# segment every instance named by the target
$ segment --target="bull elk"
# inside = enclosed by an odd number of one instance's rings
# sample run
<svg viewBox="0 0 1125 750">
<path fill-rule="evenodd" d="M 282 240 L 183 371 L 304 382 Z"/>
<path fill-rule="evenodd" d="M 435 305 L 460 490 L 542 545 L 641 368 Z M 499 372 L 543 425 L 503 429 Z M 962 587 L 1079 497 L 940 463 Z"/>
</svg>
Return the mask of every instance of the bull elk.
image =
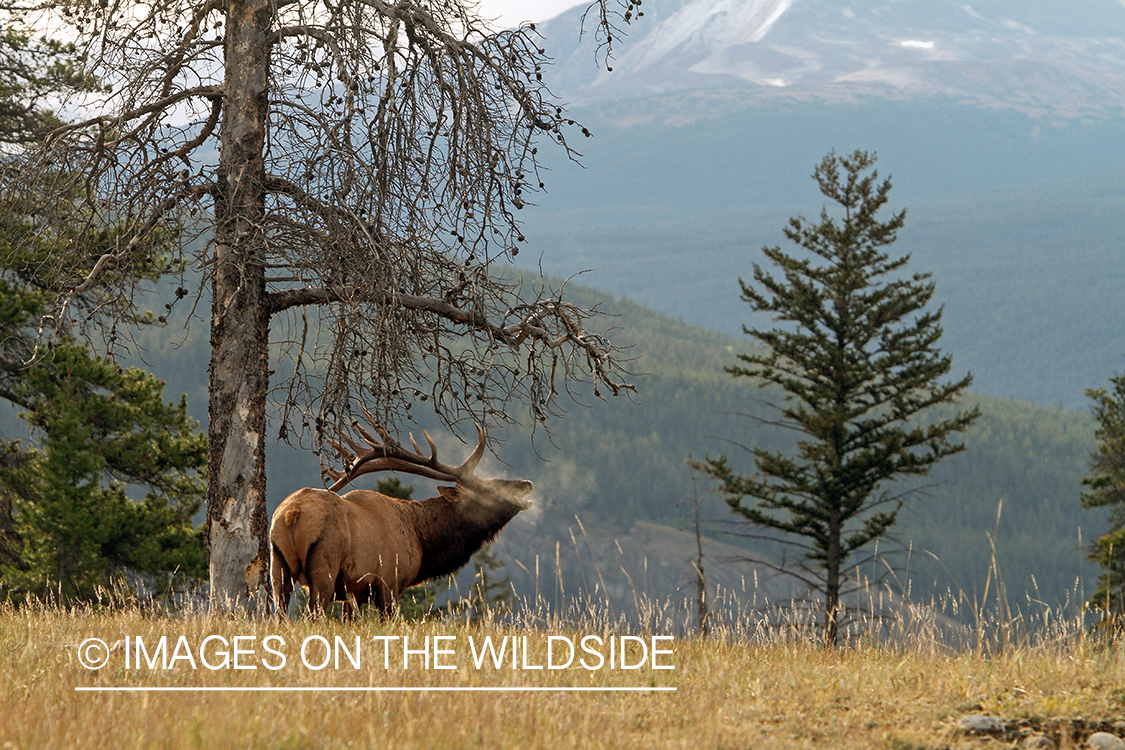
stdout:
<svg viewBox="0 0 1125 750">
<path fill-rule="evenodd" d="M 333 599 L 343 601 L 345 616 L 351 617 L 359 604 L 371 603 L 387 615 L 395 610 L 400 593 L 408 587 L 457 571 L 514 517 L 532 504 L 523 498 L 533 489 L 530 481 L 480 478 L 473 475 L 485 449 L 486 434 L 478 424 L 478 443 L 466 461 L 456 468 L 439 462 L 433 439 L 424 431 L 431 455 L 425 457 L 411 435 L 412 452 L 403 449 L 364 411 L 382 440 L 375 438 L 356 423 L 355 427 L 369 445 L 365 450 L 345 436 L 354 453 L 333 442 L 348 463 L 344 472 L 324 470 L 335 482 L 329 489 L 303 488 L 289 495 L 273 513 L 269 535 L 272 551 L 271 572 L 274 600 L 278 616 L 285 615 L 295 581 L 308 586 L 310 611 L 321 612 Z M 341 496 L 336 492 L 360 475 L 385 470 L 400 471 L 442 481 L 455 481 L 455 486 L 438 486 L 438 496 L 421 501 L 397 499 L 371 490 L 356 489 Z"/>
</svg>

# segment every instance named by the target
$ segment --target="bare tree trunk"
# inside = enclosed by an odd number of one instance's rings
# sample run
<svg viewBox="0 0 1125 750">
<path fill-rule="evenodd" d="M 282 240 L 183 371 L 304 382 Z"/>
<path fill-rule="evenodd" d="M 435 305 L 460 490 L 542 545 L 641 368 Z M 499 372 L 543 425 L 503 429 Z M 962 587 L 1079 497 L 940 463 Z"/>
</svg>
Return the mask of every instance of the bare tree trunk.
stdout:
<svg viewBox="0 0 1125 750">
<path fill-rule="evenodd" d="M 209 478 L 207 524 L 212 605 L 224 610 L 262 613 L 267 603 L 268 561 L 264 449 L 268 379 L 268 313 L 265 288 L 265 239 L 261 232 L 264 214 L 264 151 L 268 96 L 271 13 L 269 0 L 231 0 L 227 17 L 225 94 L 218 183 L 215 198 L 215 263 L 213 269 L 209 419 Z"/>
<path fill-rule="evenodd" d="M 842 525 L 838 508 L 834 506 L 830 513 L 828 528 L 828 543 L 825 585 L 825 610 L 824 641 L 826 646 L 833 647 L 837 644 L 839 625 L 839 607 L 840 578 L 842 563 L 841 557 Z"/>
<path fill-rule="evenodd" d="M 698 578 L 698 629 L 701 638 L 709 637 L 710 625 L 708 617 L 707 586 L 703 564 L 704 553 L 703 553 L 699 504 L 696 477 L 694 471 L 692 476 L 694 513 L 694 523 L 697 546 L 697 558 L 693 562 Z"/>
</svg>

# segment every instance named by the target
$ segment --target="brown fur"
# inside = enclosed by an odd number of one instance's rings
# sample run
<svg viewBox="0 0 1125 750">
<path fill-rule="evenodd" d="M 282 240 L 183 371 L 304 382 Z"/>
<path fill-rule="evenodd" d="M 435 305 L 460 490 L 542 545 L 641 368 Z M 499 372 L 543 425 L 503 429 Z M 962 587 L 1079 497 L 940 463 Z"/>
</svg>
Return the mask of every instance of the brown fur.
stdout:
<svg viewBox="0 0 1125 750">
<path fill-rule="evenodd" d="M 294 582 L 309 586 L 310 611 L 319 613 L 334 599 L 345 601 L 345 614 L 352 615 L 357 604 L 371 603 L 385 613 L 393 612 L 403 589 L 458 570 L 482 546 L 492 540 L 508 521 L 531 504 L 521 499 L 533 488 L 530 482 L 519 480 L 475 480 L 476 487 L 438 487 L 439 496 L 422 501 L 401 500 L 368 490 L 354 490 L 342 496 L 328 490 L 307 488 L 294 492 L 275 510 L 269 536 L 272 550 L 271 571 L 275 605 L 280 616 L 286 613 Z"/>
</svg>

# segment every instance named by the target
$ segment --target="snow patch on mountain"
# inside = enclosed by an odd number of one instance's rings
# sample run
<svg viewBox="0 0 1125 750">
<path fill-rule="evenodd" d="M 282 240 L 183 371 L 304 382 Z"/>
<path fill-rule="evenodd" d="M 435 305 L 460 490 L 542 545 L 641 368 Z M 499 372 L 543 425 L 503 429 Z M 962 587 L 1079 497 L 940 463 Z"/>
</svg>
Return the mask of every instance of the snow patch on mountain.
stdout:
<svg viewBox="0 0 1125 750">
<path fill-rule="evenodd" d="M 967 4 L 961 6 L 964 11 L 971 17 L 977 20 L 987 20 L 984 16 L 974 10 L 971 5 Z M 1124 3 L 1125 3 L 1125 0 L 1120 0 Z"/>
<path fill-rule="evenodd" d="M 701 0 L 685 5 L 662 22 L 621 58 L 621 64 L 633 70 L 640 70 L 659 62 L 678 49 L 684 47 L 719 52 L 727 47 L 760 41 L 795 0 Z"/>
</svg>

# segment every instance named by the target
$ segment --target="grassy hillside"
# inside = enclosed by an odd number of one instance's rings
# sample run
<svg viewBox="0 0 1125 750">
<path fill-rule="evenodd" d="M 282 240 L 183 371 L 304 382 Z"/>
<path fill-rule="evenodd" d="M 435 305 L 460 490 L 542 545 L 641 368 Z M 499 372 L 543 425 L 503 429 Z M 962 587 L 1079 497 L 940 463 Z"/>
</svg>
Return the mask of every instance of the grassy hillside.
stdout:
<svg viewBox="0 0 1125 750">
<path fill-rule="evenodd" d="M 1093 731 L 1120 732 L 1125 666 L 1113 653 L 1076 634 L 1041 645 L 1022 644 L 999 652 L 949 651 L 917 634 L 893 646 L 859 642 L 854 648 L 820 649 L 792 631 L 728 632 L 710 640 L 666 639 L 663 628 L 623 631 L 596 612 L 571 623 L 519 621 L 506 624 L 297 621 L 281 623 L 241 621 L 189 613 L 170 618 L 135 608 L 95 612 L 0 607 L 0 745 L 17 748 L 281 748 L 306 750 L 353 747 L 382 748 L 693 748 L 948 748 L 1013 747 L 1028 735 L 1045 734 L 1059 747 L 1080 747 Z M 629 635 L 629 669 L 610 668 L 607 647 L 600 668 L 586 669 L 576 661 L 559 669 L 522 668 L 546 665 L 548 636 L 603 645 Z M 474 662 L 470 638 L 478 645 L 484 639 L 527 638 L 528 656 L 517 668 Z M 962 718 L 975 714 L 994 715 L 1004 727 L 989 739 L 959 729 Z M 404 638 L 411 649 L 431 651 L 428 667 L 417 653 L 402 667 Z M 641 663 L 638 642 L 666 651 Z M 563 640 L 555 640 L 554 665 L 567 664 Z M 326 659 L 326 644 L 347 648 L 336 663 Z M 104 667 L 89 671 L 79 660 L 105 657 Z M 164 660 L 155 651 L 161 637 L 167 639 Z M 108 692 L 105 688 L 139 689 L 146 692 Z M 139 638 L 146 647 L 143 656 L 134 648 Z"/>
</svg>

